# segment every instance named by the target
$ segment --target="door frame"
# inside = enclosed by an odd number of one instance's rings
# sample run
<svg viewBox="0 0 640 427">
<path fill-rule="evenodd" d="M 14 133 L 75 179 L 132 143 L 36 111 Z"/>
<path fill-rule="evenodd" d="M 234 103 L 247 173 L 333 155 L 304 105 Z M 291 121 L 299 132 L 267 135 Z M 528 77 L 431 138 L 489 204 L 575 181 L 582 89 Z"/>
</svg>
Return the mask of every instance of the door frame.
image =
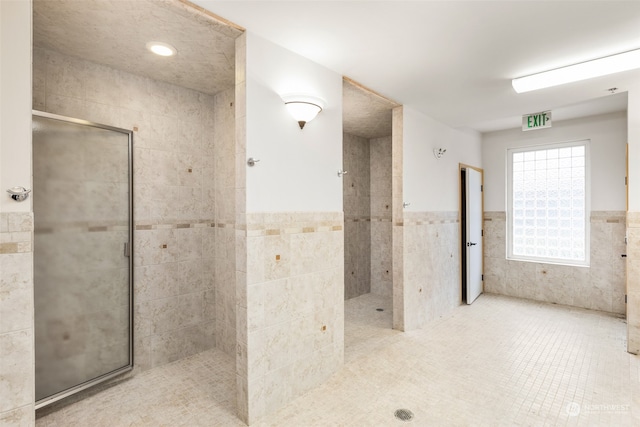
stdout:
<svg viewBox="0 0 640 427">
<path fill-rule="evenodd" d="M 482 249 L 482 274 L 484 274 L 484 255 L 485 251 L 484 220 L 484 169 L 466 164 L 459 163 L 458 180 L 459 178 L 458 193 L 459 209 L 458 211 L 459 237 L 458 241 L 459 245 L 459 257 L 460 255 L 459 270 L 460 283 L 459 292 L 460 293 L 459 300 L 461 305 L 465 303 L 466 298 L 465 287 L 463 272 L 466 268 L 462 261 L 465 257 L 462 252 L 466 250 L 466 244 L 463 244 L 462 237 L 464 233 L 463 229 L 465 225 L 462 218 L 463 210 L 463 203 L 462 199 L 463 193 L 463 189 L 462 172 L 468 169 L 472 169 L 480 173 L 482 189 L 481 192 L 481 210 L 483 214 L 482 230 L 481 230 L 483 238 L 481 247 Z M 482 292 L 484 292 L 484 279 L 482 285 Z"/>
</svg>

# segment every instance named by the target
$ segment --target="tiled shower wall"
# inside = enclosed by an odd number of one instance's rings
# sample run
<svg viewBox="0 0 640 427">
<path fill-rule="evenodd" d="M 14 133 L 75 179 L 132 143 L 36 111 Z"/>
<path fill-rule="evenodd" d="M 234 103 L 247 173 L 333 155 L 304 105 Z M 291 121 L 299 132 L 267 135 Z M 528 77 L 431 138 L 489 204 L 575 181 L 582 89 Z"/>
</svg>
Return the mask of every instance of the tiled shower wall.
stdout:
<svg viewBox="0 0 640 427">
<path fill-rule="evenodd" d="M 34 372 L 33 368 L 34 352 L 33 304 L 33 289 L 32 285 L 33 257 L 32 247 L 33 235 L 33 218 L 31 213 L 0 213 L 0 361 L 0 425 L 33 425 L 35 416 L 34 411 Z"/>
<path fill-rule="evenodd" d="M 625 258 L 621 257 L 627 250 L 625 243 L 626 212 L 610 211 L 592 211 L 590 222 L 590 267 L 580 267 L 506 260 L 506 214 L 502 212 L 484 212 L 484 219 L 484 290 L 488 292 L 621 314 L 625 314 Z"/>
<path fill-rule="evenodd" d="M 343 159 L 344 169 L 348 171 L 343 181 L 345 226 L 345 300 L 371 292 L 388 297 L 392 296 L 391 211 L 391 137 L 368 139 L 344 133 L 343 138 Z"/>
<path fill-rule="evenodd" d="M 224 249 L 218 248 L 217 233 L 223 238 L 229 238 L 223 231 L 233 218 L 234 199 L 221 199 L 216 205 L 216 195 L 227 195 L 229 184 L 224 177 L 217 177 L 215 166 L 224 161 L 217 158 L 216 135 L 225 135 L 223 146 L 230 145 L 228 134 L 233 135 L 233 121 L 232 90 L 214 97 L 42 49 L 34 49 L 34 109 L 134 130 L 134 277 L 135 361 L 137 369 L 148 369 L 215 346 L 217 328 L 223 336 L 234 335 L 224 326 L 233 323 L 229 320 L 216 326 L 217 310 L 222 311 L 223 318 L 233 316 L 234 309 L 226 302 L 229 291 L 223 294 L 224 308 L 217 305 L 215 279 L 217 266 L 221 269 L 219 278 L 232 281 L 232 266 L 220 261 L 219 256 L 234 253 L 233 239 L 223 242 Z M 230 119 L 226 131 L 215 126 Z M 229 342 L 223 339 L 225 351 L 231 351 Z M 227 106 L 216 115 L 216 105 Z M 228 146 L 223 156 L 231 155 Z"/>
<path fill-rule="evenodd" d="M 459 213 L 455 212 L 404 212 L 403 217 L 403 255 L 404 305 L 404 331 L 423 327 L 430 321 L 450 313 L 460 302 L 460 284 Z"/>
<path fill-rule="evenodd" d="M 371 268 L 370 273 L 371 293 L 391 298 L 393 282 L 392 241 L 392 229 L 391 225 L 392 215 L 392 161 L 391 157 L 392 147 L 391 136 L 370 140 L 370 186 L 371 208 Z"/>
<path fill-rule="evenodd" d="M 371 209 L 370 160 L 370 141 L 365 138 L 343 133 L 343 169 L 348 172 L 343 178 L 343 191 L 345 251 L 345 270 L 344 274 L 345 290 L 345 299 L 350 299 L 371 292 L 372 235 Z"/>
</svg>

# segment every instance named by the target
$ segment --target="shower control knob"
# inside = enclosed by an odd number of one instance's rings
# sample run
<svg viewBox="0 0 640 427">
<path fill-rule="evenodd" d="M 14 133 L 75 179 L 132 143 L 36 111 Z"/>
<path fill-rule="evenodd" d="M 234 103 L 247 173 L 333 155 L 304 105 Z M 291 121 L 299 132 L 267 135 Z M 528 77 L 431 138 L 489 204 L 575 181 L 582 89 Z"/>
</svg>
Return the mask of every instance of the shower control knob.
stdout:
<svg viewBox="0 0 640 427">
<path fill-rule="evenodd" d="M 26 189 L 25 187 L 13 187 L 7 190 L 7 191 L 12 199 L 19 202 L 22 201 L 26 200 L 26 199 L 31 191 L 30 189 Z"/>
</svg>

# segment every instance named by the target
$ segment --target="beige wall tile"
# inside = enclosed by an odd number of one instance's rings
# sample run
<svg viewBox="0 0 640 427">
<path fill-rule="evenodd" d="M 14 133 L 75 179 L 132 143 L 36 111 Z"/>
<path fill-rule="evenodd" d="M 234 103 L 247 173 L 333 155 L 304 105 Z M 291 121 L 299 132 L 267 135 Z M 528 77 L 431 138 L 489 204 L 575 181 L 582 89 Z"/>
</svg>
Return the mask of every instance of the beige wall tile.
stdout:
<svg viewBox="0 0 640 427">
<path fill-rule="evenodd" d="M 591 212 L 590 267 L 577 267 L 538 263 L 507 261 L 505 253 L 506 243 L 506 216 L 504 212 L 485 212 L 484 230 L 485 234 L 484 259 L 485 291 L 490 292 L 560 304 L 624 314 L 625 274 L 624 258 L 619 256 L 629 250 L 624 244 L 625 230 L 624 223 L 625 213 L 616 211 L 610 212 Z M 504 278 L 504 285 L 499 285 L 501 278 Z"/>
<path fill-rule="evenodd" d="M 247 278 L 238 276 L 238 289 L 236 296 L 242 294 L 242 288 L 246 289 L 246 308 L 241 305 L 242 299 L 238 300 L 237 332 L 238 341 L 236 361 L 240 387 L 238 391 L 239 409 L 242 416 L 250 420 L 276 410 L 284 402 L 296 397 L 311 384 L 318 384 L 335 371 L 343 359 L 343 350 L 336 350 L 343 347 L 344 319 L 343 311 L 344 285 L 344 237 L 341 213 L 302 213 L 275 213 L 246 215 L 248 237 L 239 237 L 247 240 Z M 304 380 L 308 386 L 299 387 L 301 378 L 293 373 L 304 371 L 310 374 Z M 290 269 L 280 268 L 276 263 L 290 260 Z M 276 260 L 276 255 L 281 255 L 280 260 Z"/>
<path fill-rule="evenodd" d="M 25 253 L 4 254 L 0 255 L 0 270 L 2 273 L 0 279 L 0 319 L 2 319 L 0 326 L 0 333 L 15 331 L 25 329 L 29 329 L 33 327 L 33 309 L 34 305 L 33 294 L 33 257 L 31 252 Z"/>
<path fill-rule="evenodd" d="M 34 405 L 30 404 L 22 407 L 5 412 L 0 415 L 0 424 L 6 427 L 27 427 L 35 425 L 35 414 Z"/>
<path fill-rule="evenodd" d="M 0 365 L 0 412 L 10 411 L 28 405 L 32 405 L 34 401 L 34 388 L 33 390 L 34 367 L 33 363 L 34 357 L 34 343 L 33 328 L 0 334 L 0 358 L 3 362 Z"/>
</svg>

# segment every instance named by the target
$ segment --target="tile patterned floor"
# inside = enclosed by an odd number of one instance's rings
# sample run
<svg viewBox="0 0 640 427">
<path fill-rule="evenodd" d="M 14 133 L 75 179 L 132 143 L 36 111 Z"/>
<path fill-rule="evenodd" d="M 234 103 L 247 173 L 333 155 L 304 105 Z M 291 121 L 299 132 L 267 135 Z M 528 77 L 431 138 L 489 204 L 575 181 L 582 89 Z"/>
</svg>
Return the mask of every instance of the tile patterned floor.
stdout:
<svg viewBox="0 0 640 427">
<path fill-rule="evenodd" d="M 345 333 L 345 366 L 326 383 L 263 420 L 260 426 L 640 426 L 640 359 L 625 352 L 625 325 L 622 319 L 602 313 L 492 295 L 482 295 L 472 306 L 461 306 L 449 317 L 433 322 L 428 329 L 401 334 L 390 329 L 390 308 L 387 302 L 370 294 L 347 302 Z M 233 415 L 233 361 L 215 349 L 178 362 L 140 374 L 133 379 L 38 419 L 37 426 L 227 426 L 243 425 Z M 393 414 L 397 408 L 407 408 L 415 414 L 411 422 L 398 421 Z"/>
</svg>

